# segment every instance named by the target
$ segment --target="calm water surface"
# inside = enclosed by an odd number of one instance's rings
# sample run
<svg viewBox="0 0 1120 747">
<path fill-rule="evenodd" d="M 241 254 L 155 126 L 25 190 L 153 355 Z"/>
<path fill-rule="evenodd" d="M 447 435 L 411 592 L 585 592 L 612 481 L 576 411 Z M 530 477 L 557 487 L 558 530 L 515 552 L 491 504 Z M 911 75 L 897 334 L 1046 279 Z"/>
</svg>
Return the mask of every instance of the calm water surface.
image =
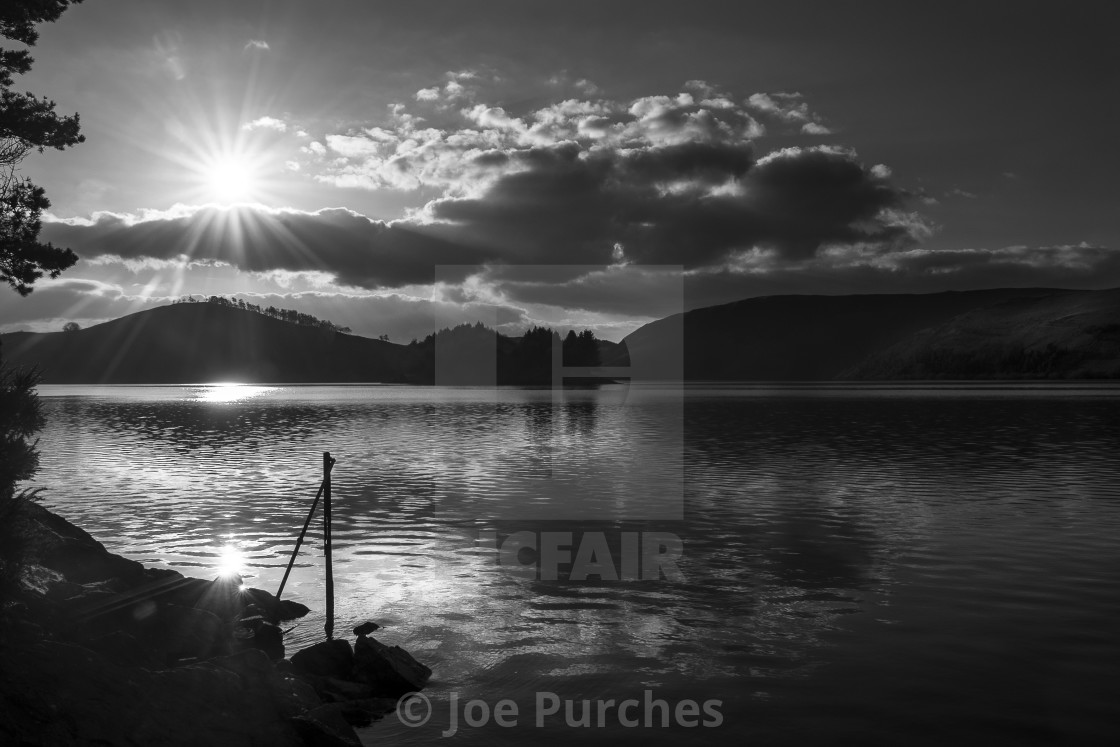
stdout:
<svg viewBox="0 0 1120 747">
<path fill-rule="evenodd" d="M 45 502 L 118 552 L 143 562 L 209 578 L 235 553 L 250 584 L 274 591 L 318 484 L 323 450 L 334 453 L 334 553 L 339 632 L 369 618 L 385 624 L 380 640 L 402 645 L 433 668 L 431 723 L 411 730 L 392 715 L 362 734 L 371 743 L 540 743 L 807 744 L 1058 744 L 1102 742 L 1120 723 L 1120 390 L 1105 385 L 1041 387 L 832 387 L 696 386 L 680 392 L 618 387 L 571 392 L 397 387 L 41 387 L 49 423 L 41 442 Z M 524 529 L 582 532 L 665 531 L 683 539 L 682 581 L 541 581 L 511 573 L 482 538 Z M 720 699 L 724 722 L 719 728 L 625 729 L 610 717 L 603 728 L 569 728 L 560 713 L 534 729 L 534 692 L 547 691 L 574 700 L 642 698 L 644 689 L 667 701 Z M 317 610 L 288 635 L 289 651 L 322 639 L 322 526 L 316 522 L 285 593 Z M 512 699 L 520 704 L 520 728 L 466 727 L 445 741 L 451 693 L 463 701 Z"/>
</svg>

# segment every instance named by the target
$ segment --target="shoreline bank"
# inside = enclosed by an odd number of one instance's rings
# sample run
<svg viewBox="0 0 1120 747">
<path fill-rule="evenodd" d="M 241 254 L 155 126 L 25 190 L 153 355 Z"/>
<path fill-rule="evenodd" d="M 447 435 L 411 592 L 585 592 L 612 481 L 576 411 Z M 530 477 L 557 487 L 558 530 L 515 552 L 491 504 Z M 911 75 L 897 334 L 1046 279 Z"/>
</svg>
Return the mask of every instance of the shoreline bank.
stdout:
<svg viewBox="0 0 1120 747">
<path fill-rule="evenodd" d="M 281 623 L 307 615 L 309 608 L 242 585 L 238 576 L 208 580 L 186 577 L 176 571 L 152 568 L 112 553 L 83 530 L 35 502 L 16 499 L 5 520 L 0 619 L 0 739 L 4 744 L 217 745 L 360 745 L 353 726 L 363 726 L 393 710 L 400 696 L 422 689 L 432 672 L 398 647 L 386 646 L 368 634 L 378 627 L 370 622 L 355 629 L 355 641 L 339 638 L 323 641 L 286 658 Z"/>
</svg>

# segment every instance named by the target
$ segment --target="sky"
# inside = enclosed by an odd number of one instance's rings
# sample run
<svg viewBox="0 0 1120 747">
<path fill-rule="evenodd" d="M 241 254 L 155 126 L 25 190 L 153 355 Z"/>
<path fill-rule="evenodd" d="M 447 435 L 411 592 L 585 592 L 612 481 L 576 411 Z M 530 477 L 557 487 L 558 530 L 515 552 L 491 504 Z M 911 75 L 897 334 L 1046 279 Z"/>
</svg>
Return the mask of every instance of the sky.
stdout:
<svg viewBox="0 0 1120 747">
<path fill-rule="evenodd" d="M 58 279 L 41 281 L 29 298 L 0 288 L 0 330 L 56 330 L 69 320 L 86 326 L 188 296 L 235 295 L 252 303 L 299 309 L 367 334 L 404 342 L 451 322 L 482 320 L 514 335 L 532 324 L 588 329 L 615 341 L 647 321 L 681 310 L 763 295 L 930 292 L 1006 286 L 1100 288 L 1120 286 L 1120 215 L 1116 182 L 1120 71 L 1113 39 L 1118 14 L 1107 3 L 739 2 L 310 2 L 87 0 L 41 28 L 33 68 L 15 86 L 56 100 L 60 113 L 79 112 L 86 142 L 63 152 L 32 154 L 21 167 L 52 199 L 41 238 L 73 249 L 81 260 Z"/>
</svg>

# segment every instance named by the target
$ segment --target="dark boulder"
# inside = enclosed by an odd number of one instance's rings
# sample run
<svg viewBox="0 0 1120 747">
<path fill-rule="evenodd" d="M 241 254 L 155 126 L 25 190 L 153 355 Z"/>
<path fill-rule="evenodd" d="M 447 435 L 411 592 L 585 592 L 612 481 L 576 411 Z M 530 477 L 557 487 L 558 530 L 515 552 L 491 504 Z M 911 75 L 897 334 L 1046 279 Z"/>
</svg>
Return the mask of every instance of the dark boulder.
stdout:
<svg viewBox="0 0 1120 747">
<path fill-rule="evenodd" d="M 243 596 L 245 601 L 258 607 L 266 619 L 273 623 L 300 618 L 309 613 L 309 608 L 294 601 L 277 599 L 274 595 L 266 591 L 253 588 L 244 589 Z"/>
<path fill-rule="evenodd" d="M 281 600 L 277 603 L 276 612 L 278 620 L 285 621 L 301 618 L 307 615 L 311 611 L 308 607 L 300 603 L 289 600 Z"/>
<path fill-rule="evenodd" d="M 260 681 L 252 663 L 245 664 L 248 673 L 242 674 L 209 663 L 159 671 L 119 665 L 86 648 L 44 640 L 32 645 L 0 649 L 0 744 L 107 745 L 152 744 L 187 747 L 201 744 L 223 746 L 266 744 L 278 747 L 299 747 L 305 743 L 270 689 L 253 684 Z"/>
<path fill-rule="evenodd" d="M 354 664 L 354 652 L 349 642 L 344 639 L 332 639 L 315 644 L 294 654 L 290 659 L 296 671 L 322 677 L 335 677 L 341 679 L 350 679 Z"/>
<path fill-rule="evenodd" d="M 206 659 L 212 656 L 229 653 L 230 644 L 228 628 L 221 618 L 206 610 L 170 604 L 156 606 L 155 621 L 146 631 L 148 641 L 153 647 L 167 651 L 167 661 L 171 663 L 184 658 Z"/>
<path fill-rule="evenodd" d="M 366 698 L 352 701 L 340 702 L 341 714 L 351 725 L 361 727 L 367 726 L 375 720 L 383 718 L 386 714 L 395 712 L 398 700 L 390 698 Z"/>
<path fill-rule="evenodd" d="M 11 534 L 18 537 L 28 552 L 25 562 L 38 564 L 63 574 L 69 583 L 82 584 L 113 578 L 125 579 L 130 581 L 142 579 L 144 567 L 139 563 L 108 552 L 103 545 L 84 531 L 36 503 L 24 501 L 12 518 Z"/>
<path fill-rule="evenodd" d="M 354 669 L 356 677 L 372 686 L 377 696 L 393 698 L 423 689 L 432 673 L 428 667 L 415 660 L 408 652 L 397 646 L 389 647 L 370 637 L 362 636 L 357 639 L 354 652 Z"/>
<path fill-rule="evenodd" d="M 381 626 L 376 623 L 371 621 L 367 621 L 355 627 L 353 631 L 356 636 L 364 636 L 369 634 L 378 630 Z"/>
<path fill-rule="evenodd" d="M 249 646 L 263 652 L 271 659 L 275 661 L 284 659 L 285 649 L 283 639 L 283 631 L 277 626 L 264 620 L 255 622 L 251 627 L 252 636 L 238 641 L 243 646 Z"/>
<path fill-rule="evenodd" d="M 339 703 L 320 706 L 290 721 L 309 747 L 361 747 L 361 743 L 352 727 L 343 714 L 343 708 Z"/>
<path fill-rule="evenodd" d="M 373 687 L 365 683 L 346 680 L 335 677 L 321 677 L 316 682 L 316 690 L 323 700 L 329 702 L 341 702 L 366 699 L 374 697 Z"/>
</svg>

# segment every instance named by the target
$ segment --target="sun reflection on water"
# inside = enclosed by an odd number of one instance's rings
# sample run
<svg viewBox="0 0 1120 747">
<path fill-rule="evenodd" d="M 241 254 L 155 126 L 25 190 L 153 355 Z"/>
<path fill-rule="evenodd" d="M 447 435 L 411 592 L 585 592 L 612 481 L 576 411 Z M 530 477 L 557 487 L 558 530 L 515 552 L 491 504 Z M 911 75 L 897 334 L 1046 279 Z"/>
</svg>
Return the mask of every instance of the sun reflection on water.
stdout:
<svg viewBox="0 0 1120 747">
<path fill-rule="evenodd" d="M 238 548 L 232 545 L 227 545 L 221 548 L 217 566 L 217 572 L 220 577 L 226 579 L 237 577 L 241 577 L 244 573 L 246 564 L 246 558 L 244 553 Z"/>
<path fill-rule="evenodd" d="M 269 392 L 275 391 L 278 387 L 251 385 L 229 382 L 222 382 L 195 387 L 190 390 L 189 397 L 190 401 L 196 401 L 212 403 L 234 403 L 260 396 Z"/>
</svg>

